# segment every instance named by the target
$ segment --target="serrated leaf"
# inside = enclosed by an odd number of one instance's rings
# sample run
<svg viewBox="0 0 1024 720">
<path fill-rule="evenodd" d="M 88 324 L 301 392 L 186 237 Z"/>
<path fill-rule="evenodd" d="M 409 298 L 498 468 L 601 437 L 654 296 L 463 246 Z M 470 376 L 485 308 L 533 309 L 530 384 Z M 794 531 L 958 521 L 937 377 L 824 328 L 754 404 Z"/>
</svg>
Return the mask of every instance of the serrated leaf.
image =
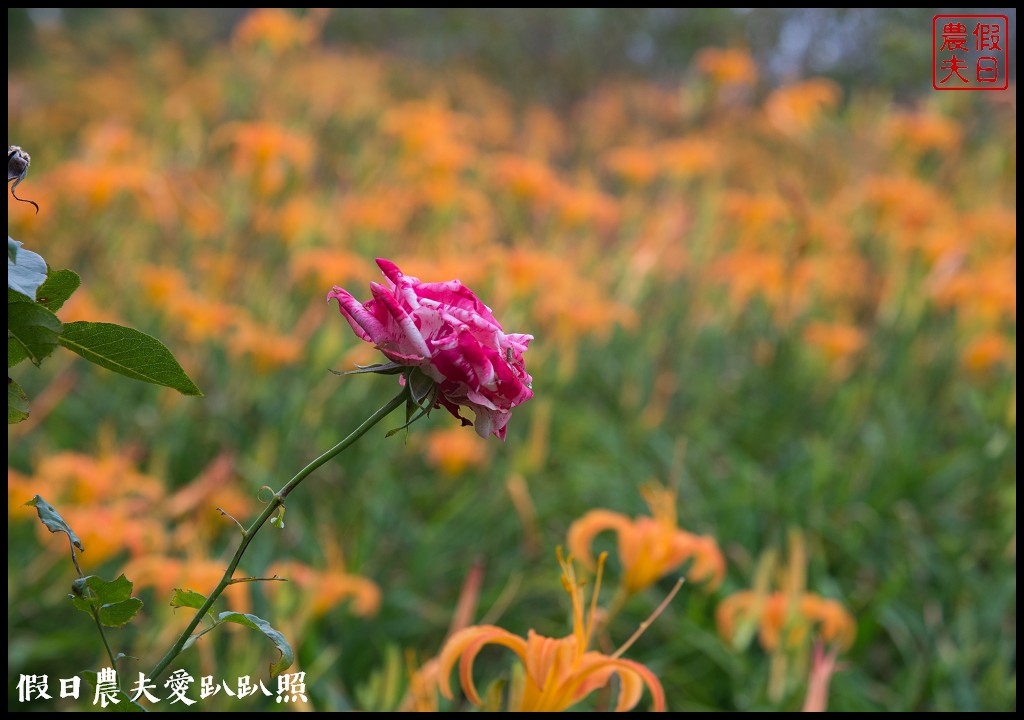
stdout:
<svg viewBox="0 0 1024 720">
<path fill-rule="evenodd" d="M 131 598 L 133 583 L 122 574 L 112 581 L 107 581 L 97 576 L 89 576 L 85 578 L 87 587 L 94 593 L 95 598 L 100 605 L 122 602 Z"/>
<path fill-rule="evenodd" d="M 275 629 L 266 621 L 254 615 L 229 611 L 221 613 L 218 617 L 218 622 L 230 622 L 242 625 L 258 631 L 263 634 L 274 643 L 281 655 L 277 662 L 270 665 L 270 674 L 271 678 L 278 676 L 294 663 L 294 654 L 290 645 L 281 633 Z"/>
<path fill-rule="evenodd" d="M 137 598 L 130 598 L 121 602 L 105 604 L 99 608 L 99 619 L 102 625 L 109 627 L 120 627 L 128 623 L 143 606 L 142 601 Z"/>
<path fill-rule="evenodd" d="M 18 248 L 23 244 L 19 241 L 15 241 L 9 235 L 8 240 L 8 257 L 10 262 L 16 262 L 18 250 Z"/>
<path fill-rule="evenodd" d="M 38 289 L 36 295 L 36 302 L 52 312 L 56 313 L 77 289 L 81 283 L 80 277 L 73 271 L 66 269 L 62 270 L 49 270 L 46 280 Z"/>
<path fill-rule="evenodd" d="M 29 417 L 30 407 L 28 398 L 24 391 L 18 383 L 9 378 L 8 389 L 8 424 L 15 424 L 21 422 Z"/>
<path fill-rule="evenodd" d="M 158 340 L 137 330 L 110 323 L 88 322 L 73 322 L 65 325 L 59 340 L 61 345 L 100 366 L 131 378 L 176 389 L 184 395 L 203 396 L 201 392 L 186 374 L 169 350 Z"/>
<path fill-rule="evenodd" d="M 11 239 L 9 239 L 8 278 L 8 287 L 13 290 L 35 301 L 37 288 L 42 285 L 46 278 L 47 272 L 47 266 L 45 260 L 38 254 L 19 246 L 16 255 L 16 260 L 11 258 Z"/>
<path fill-rule="evenodd" d="M 207 600 L 206 596 L 192 590 L 184 590 L 179 588 L 175 588 L 170 603 L 171 607 L 177 608 L 182 607 L 196 609 L 200 609 Z M 208 610 L 206 614 L 212 618 L 212 610 Z"/>
<path fill-rule="evenodd" d="M 192 590 L 184 590 L 179 588 L 175 588 L 170 603 L 171 607 L 186 607 L 195 609 L 199 609 L 206 602 L 207 597 L 199 593 Z"/>
<path fill-rule="evenodd" d="M 14 339 L 32 362 L 38 366 L 44 358 L 50 354 L 57 345 L 63 326 L 54 314 L 43 306 L 33 303 L 9 303 L 8 318 L 9 339 Z"/>
<path fill-rule="evenodd" d="M 8 343 L 8 366 L 9 368 L 13 367 L 26 359 L 28 356 L 20 342 L 9 336 Z"/>
<path fill-rule="evenodd" d="M 25 505 L 35 507 L 38 515 L 41 521 L 52 533 L 61 532 L 67 534 L 72 544 L 80 550 L 84 552 L 84 547 L 78 537 L 53 506 L 46 502 L 38 493 L 32 500 L 28 501 Z"/>
<path fill-rule="evenodd" d="M 138 598 L 131 597 L 133 584 L 123 574 L 113 581 L 107 581 L 97 576 L 89 576 L 77 579 L 72 585 L 72 602 L 75 607 L 87 613 L 97 612 L 100 621 L 104 626 L 119 627 L 129 622 L 143 605 Z"/>
</svg>

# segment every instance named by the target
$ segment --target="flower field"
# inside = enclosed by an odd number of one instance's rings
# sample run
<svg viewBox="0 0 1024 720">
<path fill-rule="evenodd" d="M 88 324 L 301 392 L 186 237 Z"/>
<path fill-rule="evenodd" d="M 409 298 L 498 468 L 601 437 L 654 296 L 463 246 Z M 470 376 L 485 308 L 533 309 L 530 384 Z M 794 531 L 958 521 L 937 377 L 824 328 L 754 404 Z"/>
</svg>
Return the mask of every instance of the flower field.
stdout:
<svg viewBox="0 0 1024 720">
<path fill-rule="evenodd" d="M 94 625 L 67 600 L 75 574 L 65 537 L 48 533 L 25 502 L 41 494 L 82 538 L 81 569 L 111 580 L 124 573 L 145 607 L 129 625 L 108 632 L 127 689 L 166 652 L 195 611 L 170 605 L 176 589 L 206 593 L 219 582 L 245 524 L 298 469 L 339 441 L 401 389 L 397 377 L 331 374 L 409 356 L 379 351 L 352 330 L 387 260 L 424 284 L 460 279 L 499 319 L 516 384 L 494 416 L 475 401 L 477 428 L 461 427 L 449 403 L 409 425 L 396 413 L 288 496 L 287 513 L 252 542 L 231 584 L 215 607 L 263 617 L 289 641 L 305 684 L 302 708 L 264 694 L 230 696 L 245 675 L 277 695 L 274 644 L 243 626 L 216 628 L 170 665 L 190 675 L 192 711 L 565 709 L 770 710 L 1013 710 L 1016 678 L 1016 170 L 1016 92 L 925 93 L 912 100 L 812 77 L 771 85 L 746 51 L 728 45 L 701 49 L 673 84 L 612 78 L 568 108 L 525 99 L 464 68 L 439 73 L 397 56 L 345 49 L 323 39 L 324 13 L 251 12 L 220 42 L 203 46 L 139 33 L 129 13 L 84 36 L 51 27 L 40 35 L 41 56 L 8 72 L 8 140 L 31 153 L 32 167 L 16 192 L 41 208 L 8 197 L 8 235 L 83 279 L 60 319 L 126 323 L 163 341 L 205 395 L 196 398 L 118 377 L 65 354 L 8 369 L 32 401 L 29 419 L 9 426 L 9 709 L 86 709 L 93 692 L 61 699 L 59 679 L 111 665 Z M 52 699 L 18 700 L 26 674 L 48 675 Z M 160 710 L 171 709 L 165 676 L 152 679 Z M 222 691 L 200 698 L 200 678 L 210 676 Z"/>
</svg>

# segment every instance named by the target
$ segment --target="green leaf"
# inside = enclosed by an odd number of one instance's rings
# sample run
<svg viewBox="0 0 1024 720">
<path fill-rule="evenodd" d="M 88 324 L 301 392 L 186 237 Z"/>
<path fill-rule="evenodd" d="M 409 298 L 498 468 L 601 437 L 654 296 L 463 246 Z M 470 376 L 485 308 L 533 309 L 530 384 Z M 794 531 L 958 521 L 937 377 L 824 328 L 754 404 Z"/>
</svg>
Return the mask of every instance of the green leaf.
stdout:
<svg viewBox="0 0 1024 720">
<path fill-rule="evenodd" d="M 89 576 L 75 580 L 72 584 L 72 602 L 75 607 L 91 615 L 95 609 L 102 625 L 112 627 L 119 627 L 129 622 L 144 604 L 137 598 L 131 597 L 133 585 L 123 574 L 113 581 L 106 581 L 97 576 Z"/>
<path fill-rule="evenodd" d="M 36 253 L 24 249 L 18 241 L 14 241 L 9 238 L 8 276 L 8 287 L 13 290 L 35 301 L 37 288 L 42 285 L 46 278 L 47 272 L 47 265 L 43 258 Z M 11 242 L 19 246 L 16 253 L 16 262 L 11 256 Z"/>
<path fill-rule="evenodd" d="M 120 627 L 128 623 L 143 606 L 142 601 L 137 598 L 128 598 L 130 599 L 117 603 L 105 604 L 99 608 L 99 619 L 102 625 L 109 627 Z"/>
<path fill-rule="evenodd" d="M 16 241 L 9 237 L 8 240 L 8 257 L 10 262 L 16 262 L 18 249 L 23 243 Z"/>
<path fill-rule="evenodd" d="M 18 383 L 9 378 L 8 391 L 8 421 L 9 425 L 18 423 L 28 418 L 30 409 L 28 397 Z"/>
<path fill-rule="evenodd" d="M 56 313 L 81 284 L 81 278 L 73 271 L 65 269 L 56 271 L 50 270 L 45 282 L 38 289 L 36 295 L 36 302 L 44 306 L 52 312 Z"/>
<path fill-rule="evenodd" d="M 370 373 L 374 373 L 388 375 L 400 374 L 408 369 L 408 366 L 392 362 L 384 363 L 374 364 L 366 366 L 356 365 L 357 369 L 349 371 L 342 371 L 330 370 L 330 372 L 336 375 L 346 375 Z"/>
<path fill-rule="evenodd" d="M 170 604 L 174 608 L 183 607 L 198 609 L 207 601 L 207 597 L 199 593 L 192 590 L 184 590 L 175 588 Z"/>
<path fill-rule="evenodd" d="M 92 591 L 91 600 L 95 601 L 94 606 L 98 607 L 103 604 L 121 602 L 130 598 L 133 587 L 133 583 L 122 574 L 113 581 L 107 581 L 97 576 L 89 576 L 76 580 L 74 584 L 87 588 Z"/>
<path fill-rule="evenodd" d="M 192 590 L 185 590 L 176 588 L 169 604 L 175 608 L 183 607 L 185 608 L 200 609 L 207 600 L 206 596 Z M 207 615 L 213 620 L 212 610 L 208 610 Z"/>
<path fill-rule="evenodd" d="M 9 340 L 13 339 L 30 360 L 37 366 L 50 354 L 57 345 L 62 329 L 62 324 L 52 312 L 44 307 L 34 303 L 17 302 L 9 304 L 8 317 Z M 9 347 L 9 363 L 12 358 Z"/>
<path fill-rule="evenodd" d="M 9 337 L 8 342 L 8 366 L 9 368 L 13 367 L 24 360 L 28 357 L 22 344 L 13 337 Z"/>
<path fill-rule="evenodd" d="M 124 690 L 119 690 L 120 702 L 112 706 L 108 705 L 106 710 L 110 712 L 118 712 L 122 713 L 137 712 L 143 713 L 148 711 L 137 702 L 132 700 Z"/>
<path fill-rule="evenodd" d="M 281 656 L 277 662 L 270 665 L 271 678 L 278 676 L 294 663 L 294 653 L 288 642 L 280 632 L 275 629 L 266 621 L 254 615 L 228 611 L 221 613 L 218 617 L 218 622 L 230 622 L 240 624 L 260 632 L 272 641 L 280 652 Z"/>
<path fill-rule="evenodd" d="M 409 384 L 412 400 L 418 405 L 422 405 L 424 400 L 430 397 L 433 401 L 432 393 L 435 393 L 437 387 L 435 381 L 417 368 L 413 368 L 406 377 Z"/>
<path fill-rule="evenodd" d="M 84 552 L 84 547 L 78 537 L 53 506 L 46 502 L 38 493 L 33 499 L 24 504 L 27 506 L 34 506 L 41 521 L 52 533 L 63 532 L 67 534 L 72 544 L 80 550 Z"/>
<path fill-rule="evenodd" d="M 73 322 L 65 325 L 59 340 L 60 344 L 96 364 L 131 378 L 175 389 L 185 395 L 202 397 L 202 393 L 188 377 L 170 351 L 156 339 L 137 330 L 110 323 L 88 322 Z"/>
</svg>

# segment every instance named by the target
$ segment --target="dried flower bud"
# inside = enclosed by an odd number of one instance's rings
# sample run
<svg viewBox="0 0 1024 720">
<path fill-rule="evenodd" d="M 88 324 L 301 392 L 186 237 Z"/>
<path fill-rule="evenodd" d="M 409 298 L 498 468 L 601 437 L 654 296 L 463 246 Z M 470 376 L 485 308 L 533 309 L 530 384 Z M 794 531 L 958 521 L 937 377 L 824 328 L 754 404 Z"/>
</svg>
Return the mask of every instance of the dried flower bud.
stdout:
<svg viewBox="0 0 1024 720">
<path fill-rule="evenodd" d="M 30 155 L 20 147 L 15 145 L 10 145 L 8 153 L 8 182 L 14 182 L 10 189 L 12 196 L 20 202 L 27 202 L 33 205 L 36 209 L 36 213 L 40 212 L 38 204 L 30 200 L 19 198 L 14 191 L 18 184 L 26 178 L 31 161 Z"/>
</svg>

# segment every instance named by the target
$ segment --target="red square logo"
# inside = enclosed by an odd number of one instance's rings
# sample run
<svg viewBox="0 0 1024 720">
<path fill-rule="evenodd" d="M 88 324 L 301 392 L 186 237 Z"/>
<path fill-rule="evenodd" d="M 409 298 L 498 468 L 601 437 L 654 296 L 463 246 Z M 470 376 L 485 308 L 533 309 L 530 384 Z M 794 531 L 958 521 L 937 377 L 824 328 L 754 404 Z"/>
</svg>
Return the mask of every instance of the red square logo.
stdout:
<svg viewBox="0 0 1024 720">
<path fill-rule="evenodd" d="M 937 90 L 1004 90 L 1008 88 L 1008 17 L 1004 15 L 936 15 L 933 19 L 933 88 Z"/>
</svg>

